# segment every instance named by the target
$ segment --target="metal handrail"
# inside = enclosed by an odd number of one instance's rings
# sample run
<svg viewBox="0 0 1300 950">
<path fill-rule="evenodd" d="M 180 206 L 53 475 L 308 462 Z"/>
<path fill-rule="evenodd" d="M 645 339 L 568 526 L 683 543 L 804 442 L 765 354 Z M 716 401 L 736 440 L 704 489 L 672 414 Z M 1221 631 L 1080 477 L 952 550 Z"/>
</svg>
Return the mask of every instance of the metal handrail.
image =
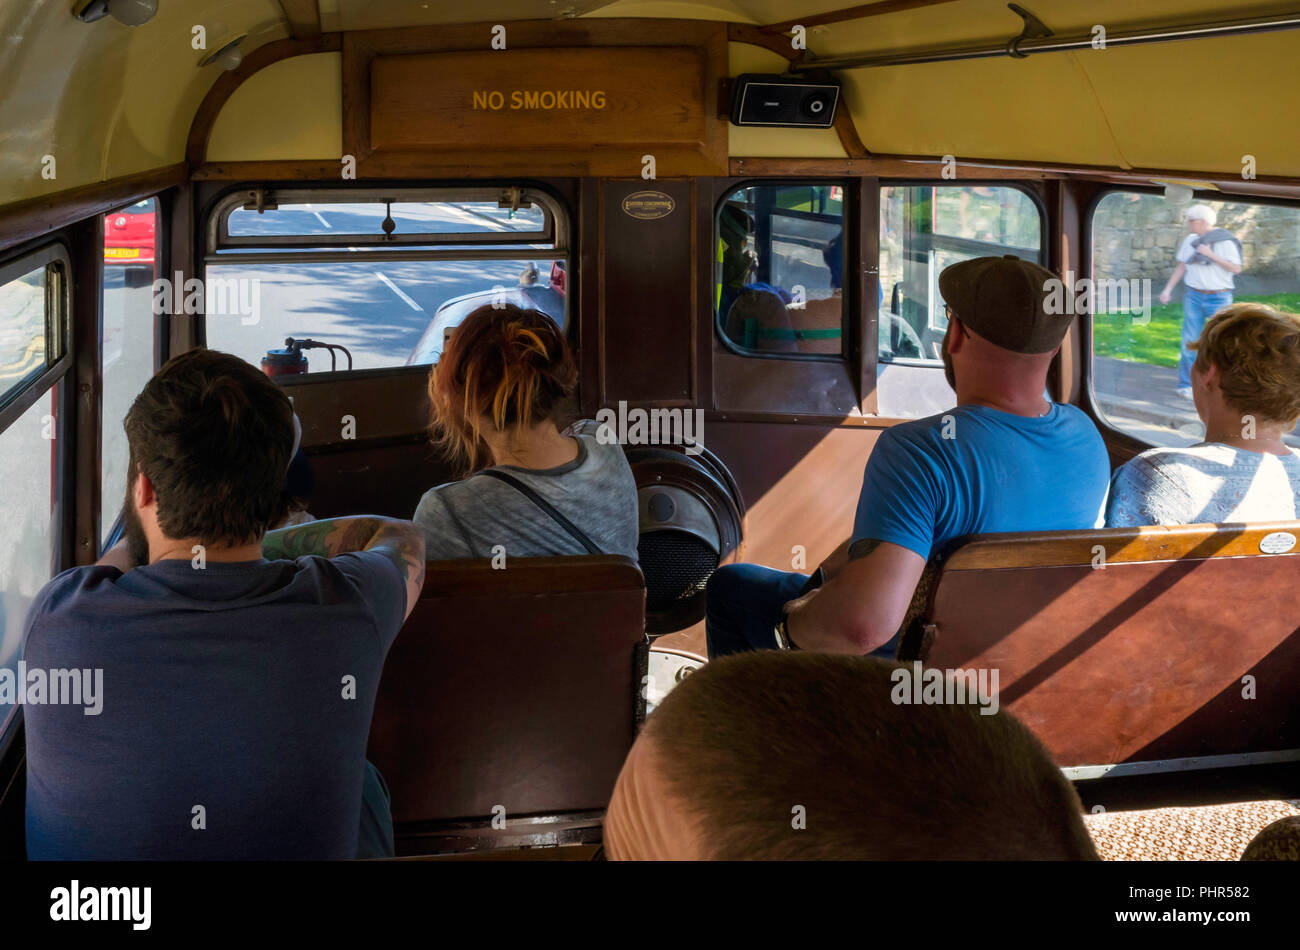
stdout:
<svg viewBox="0 0 1300 950">
<path fill-rule="evenodd" d="M 1031 54 L 1063 52 L 1093 48 L 1093 35 L 1078 37 L 1015 38 L 1003 44 L 939 49 L 906 51 L 884 54 L 853 54 L 821 58 L 812 57 L 790 65 L 791 72 L 895 66 L 1000 57 L 1023 58 Z M 1300 11 L 1242 19 L 1177 26 L 1147 28 L 1106 34 L 1105 48 L 1214 37 L 1243 35 L 1300 29 Z"/>
</svg>

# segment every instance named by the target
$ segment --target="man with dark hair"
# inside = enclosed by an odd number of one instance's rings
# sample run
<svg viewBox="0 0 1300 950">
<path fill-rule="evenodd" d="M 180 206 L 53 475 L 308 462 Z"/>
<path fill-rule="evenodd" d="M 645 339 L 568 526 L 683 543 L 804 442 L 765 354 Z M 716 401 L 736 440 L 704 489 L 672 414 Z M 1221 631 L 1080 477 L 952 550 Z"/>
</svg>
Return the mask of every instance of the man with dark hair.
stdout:
<svg viewBox="0 0 1300 950">
<path fill-rule="evenodd" d="M 1085 827 L 1079 797 L 1033 734 L 1011 715 L 963 703 L 898 706 L 900 680 L 914 672 L 903 665 L 871 658 L 765 652 L 716 660 L 675 687 L 648 719 L 622 769 L 604 821 L 604 846 L 609 859 L 620 860 L 1096 860 L 1096 851 Z"/>
<path fill-rule="evenodd" d="M 851 538 L 819 568 L 820 587 L 806 576 L 747 563 L 720 567 L 708 581 L 706 629 L 710 656 L 777 647 L 863 655 L 880 649 L 893 656 L 892 640 L 923 598 L 926 563 L 943 557 L 955 541 L 973 534 L 1094 528 L 1099 522 L 1109 478 L 1108 455 L 1095 425 L 1079 408 L 1046 399 L 1047 373 L 1073 317 L 1052 312 L 1047 303 L 1062 284 L 1049 270 L 1011 256 L 972 259 L 947 267 L 937 279 L 950 316 L 942 352 L 946 375 L 958 405 L 945 413 L 892 426 L 881 433 L 867 461 Z"/>
<path fill-rule="evenodd" d="M 297 444 L 290 401 L 267 377 L 235 356 L 196 348 L 169 361 L 148 383 L 125 417 L 130 463 L 125 511 L 126 537 L 94 565 L 67 570 L 46 584 L 29 613 L 23 648 L 28 669 L 102 669 L 102 705 L 96 716 L 78 706 L 30 704 L 26 707 L 28 855 L 35 859 L 325 859 L 392 854 L 392 831 L 384 785 L 363 757 L 384 655 L 419 595 L 424 573 L 424 536 L 409 522 L 377 517 L 337 518 L 265 533 L 285 517 L 285 475 Z"/>
</svg>

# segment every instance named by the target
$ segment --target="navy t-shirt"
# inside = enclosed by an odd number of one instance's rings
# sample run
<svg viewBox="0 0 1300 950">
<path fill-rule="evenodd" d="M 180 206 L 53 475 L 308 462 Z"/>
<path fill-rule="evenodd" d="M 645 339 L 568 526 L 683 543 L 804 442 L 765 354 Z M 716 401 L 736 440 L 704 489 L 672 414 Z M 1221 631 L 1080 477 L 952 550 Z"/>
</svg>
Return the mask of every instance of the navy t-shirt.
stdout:
<svg viewBox="0 0 1300 950">
<path fill-rule="evenodd" d="M 868 459 L 854 526 L 853 540 L 872 539 L 900 545 L 926 558 L 945 553 L 950 543 L 969 534 L 1086 529 L 1099 526 L 1109 482 L 1109 463 L 1103 440 L 1092 421 L 1076 407 L 1053 403 L 1046 416 L 1025 417 L 981 406 L 960 406 L 945 413 L 893 426 L 882 433 Z"/>
<path fill-rule="evenodd" d="M 31 859 L 344 859 L 356 856 L 367 737 L 383 661 L 404 620 L 405 578 L 397 565 L 382 553 L 362 552 L 337 557 L 208 564 L 198 570 L 187 560 L 165 560 L 124 573 L 107 566 L 80 567 L 61 573 L 42 590 L 28 616 L 23 656 L 30 669 L 103 669 L 101 712 L 87 716 L 82 706 L 29 704 L 24 709 L 27 755 L 27 851 Z"/>
</svg>

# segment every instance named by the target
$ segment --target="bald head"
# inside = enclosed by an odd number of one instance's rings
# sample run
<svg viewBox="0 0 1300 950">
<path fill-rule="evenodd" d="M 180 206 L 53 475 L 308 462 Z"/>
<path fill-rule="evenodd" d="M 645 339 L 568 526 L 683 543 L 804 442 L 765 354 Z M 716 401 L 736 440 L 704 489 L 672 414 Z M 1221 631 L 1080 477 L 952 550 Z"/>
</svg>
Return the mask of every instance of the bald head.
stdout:
<svg viewBox="0 0 1300 950">
<path fill-rule="evenodd" d="M 765 651 L 719 659 L 680 683 L 652 715 L 623 767 L 606 817 L 605 845 L 611 859 L 868 859 L 1089 859 L 1097 856 L 1083 823 L 1077 795 L 1030 732 L 1008 714 L 982 715 L 976 705 L 895 705 L 893 672 L 901 665 L 871 658 Z"/>
</svg>

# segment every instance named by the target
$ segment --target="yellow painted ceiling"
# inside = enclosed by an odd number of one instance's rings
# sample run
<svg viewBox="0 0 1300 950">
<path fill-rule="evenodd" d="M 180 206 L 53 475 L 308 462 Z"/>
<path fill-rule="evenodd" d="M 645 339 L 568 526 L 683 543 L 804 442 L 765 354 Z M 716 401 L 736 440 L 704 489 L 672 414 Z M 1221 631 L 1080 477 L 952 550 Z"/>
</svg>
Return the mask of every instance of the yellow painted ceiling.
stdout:
<svg viewBox="0 0 1300 950">
<path fill-rule="evenodd" d="M 865 145 L 876 153 L 1015 159 L 1226 172 L 1239 170 L 1244 155 L 1254 155 L 1260 175 L 1300 176 L 1300 151 L 1295 117 L 1300 114 L 1300 32 L 1005 59 L 842 71 L 846 100 Z M 134 30 L 109 19 L 85 25 L 70 15 L 75 0 L 0 0 L 0 204 L 179 162 L 195 108 L 220 71 L 196 66 L 206 51 L 192 48 L 193 26 L 205 26 L 210 50 L 232 35 L 249 33 L 244 50 L 290 35 L 278 0 L 159 0 L 158 15 Z M 848 0 L 319 0 L 325 30 L 355 30 L 451 22 L 576 16 L 700 18 L 752 24 L 794 19 L 851 5 Z M 809 50 L 820 56 L 1007 41 L 1021 25 L 1002 0 L 953 0 L 933 6 L 810 29 Z M 1058 35 L 1087 34 L 1095 23 L 1113 32 L 1135 26 L 1233 18 L 1300 8 L 1300 1 L 1255 3 L 1218 0 L 1023 0 Z M 761 138 L 765 154 L 821 154 L 828 143 L 793 131 Z M 733 154 L 743 154 L 760 139 L 733 133 Z M 41 178 L 53 155 L 57 178 Z"/>
</svg>

